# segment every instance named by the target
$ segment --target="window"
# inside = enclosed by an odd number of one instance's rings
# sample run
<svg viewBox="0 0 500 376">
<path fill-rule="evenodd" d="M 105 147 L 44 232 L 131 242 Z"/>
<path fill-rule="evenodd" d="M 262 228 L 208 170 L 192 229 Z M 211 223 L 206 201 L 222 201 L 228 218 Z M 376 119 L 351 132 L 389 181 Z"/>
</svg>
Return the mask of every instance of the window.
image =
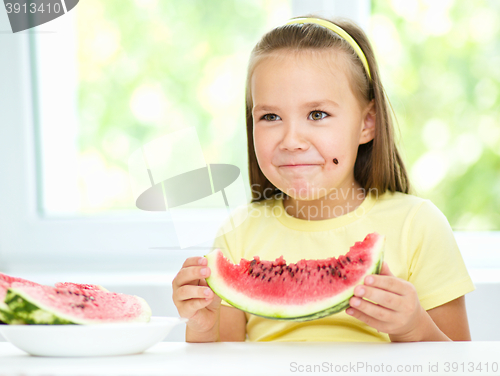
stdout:
<svg viewBox="0 0 500 376">
<path fill-rule="evenodd" d="M 238 152 L 246 147 L 243 100 L 247 59 L 254 42 L 263 32 L 291 16 L 289 0 L 255 2 L 246 0 L 209 2 L 196 0 L 182 2 L 147 0 L 126 1 L 110 0 L 84 2 L 67 15 L 57 34 L 35 34 L 39 89 L 41 164 L 40 180 L 42 189 L 39 196 L 41 214 L 47 217 L 122 213 L 135 214 L 137 210 L 130 182 L 127 161 L 134 151 L 162 136 L 186 127 L 195 127 L 207 163 L 229 163 L 238 166 L 246 180 L 246 154 Z M 61 44 L 70 47 L 60 50 Z M 61 107 L 67 111 L 61 115 Z"/>
<path fill-rule="evenodd" d="M 9 59 L 0 60 L 0 117 L 0 174 L 2 181 L 0 200 L 0 262 L 13 268 L 119 269 L 175 270 L 188 255 L 202 254 L 210 242 L 181 251 L 168 212 L 145 212 L 135 209 L 126 163 L 130 155 L 142 145 L 186 125 L 195 125 L 207 162 L 232 163 L 240 168 L 243 178 L 247 180 L 246 165 L 243 94 L 246 65 L 251 48 L 263 32 L 291 17 L 308 13 L 339 14 L 353 18 L 363 25 L 374 45 L 388 94 L 399 120 L 402 152 L 418 195 L 431 199 L 445 214 L 455 230 L 498 230 L 500 226 L 500 181 L 498 176 L 500 141 L 499 114 L 498 35 L 498 3 L 492 0 L 473 3 L 454 1 L 327 1 L 275 0 L 269 1 L 227 0 L 209 4 L 204 1 L 122 0 L 86 0 L 66 15 L 26 33 L 0 34 L 1 49 L 9 52 Z M 456 234 L 470 252 L 478 240 L 493 243 L 499 233 Z M 192 219 L 199 222 L 209 220 L 210 207 Z M 2 14 L 0 30 L 8 30 L 8 18 Z"/>
<path fill-rule="evenodd" d="M 400 124 L 403 154 L 418 195 L 432 200 L 446 215 L 453 229 L 459 231 L 475 231 L 500 230 L 500 121 L 500 47 L 497 42 L 500 36 L 500 3 L 496 1 L 467 2 L 454 0 L 440 1 L 372 1 L 371 29 L 370 33 L 375 46 L 385 85 Z"/>
</svg>

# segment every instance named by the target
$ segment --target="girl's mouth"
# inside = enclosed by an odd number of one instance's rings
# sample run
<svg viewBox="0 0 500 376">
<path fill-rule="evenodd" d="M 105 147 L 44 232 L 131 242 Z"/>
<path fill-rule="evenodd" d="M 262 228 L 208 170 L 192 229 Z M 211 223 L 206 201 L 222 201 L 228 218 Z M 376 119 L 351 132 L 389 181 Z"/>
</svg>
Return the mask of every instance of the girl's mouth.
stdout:
<svg viewBox="0 0 500 376">
<path fill-rule="evenodd" d="M 318 166 L 318 164 L 296 164 L 294 165 L 282 165 L 278 167 L 282 167 L 291 168 L 303 167 L 307 167 Z"/>
</svg>

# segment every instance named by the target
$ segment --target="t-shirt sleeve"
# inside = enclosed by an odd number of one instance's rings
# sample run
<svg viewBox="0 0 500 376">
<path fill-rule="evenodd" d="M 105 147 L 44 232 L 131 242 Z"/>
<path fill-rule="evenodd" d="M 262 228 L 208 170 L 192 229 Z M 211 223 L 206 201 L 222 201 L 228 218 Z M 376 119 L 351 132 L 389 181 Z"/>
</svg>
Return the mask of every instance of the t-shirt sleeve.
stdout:
<svg viewBox="0 0 500 376">
<path fill-rule="evenodd" d="M 416 288 L 422 307 L 426 310 L 442 305 L 476 289 L 470 277 L 450 226 L 446 217 L 430 200 L 424 200 L 417 209 L 410 223 L 408 237 L 408 253 L 409 280 Z"/>
</svg>

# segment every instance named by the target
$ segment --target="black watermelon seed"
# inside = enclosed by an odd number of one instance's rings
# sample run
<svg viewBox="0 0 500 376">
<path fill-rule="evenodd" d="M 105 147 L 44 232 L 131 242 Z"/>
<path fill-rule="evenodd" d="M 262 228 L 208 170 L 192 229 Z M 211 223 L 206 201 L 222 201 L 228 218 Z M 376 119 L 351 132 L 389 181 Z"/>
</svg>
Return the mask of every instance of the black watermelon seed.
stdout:
<svg viewBox="0 0 500 376">
<path fill-rule="evenodd" d="M 346 257 L 347 261 L 350 262 L 351 262 L 350 258 L 348 257 Z"/>
<path fill-rule="evenodd" d="M 262 280 L 267 277 L 266 276 L 265 274 L 264 274 L 263 273 L 261 278 Z"/>
<path fill-rule="evenodd" d="M 257 272 L 256 277 L 259 277 L 260 275 L 260 273 L 258 273 Z"/>
<path fill-rule="evenodd" d="M 295 274 L 294 272 L 291 272 L 291 277 L 293 278 Z"/>
<path fill-rule="evenodd" d="M 345 281 L 347 278 L 347 276 L 345 274 L 343 278 Z"/>
<path fill-rule="evenodd" d="M 338 276 L 340 279 L 341 275 L 341 272 L 339 270 L 338 272 Z"/>
<path fill-rule="evenodd" d="M 250 268 L 249 270 L 249 274 L 252 274 L 253 270 L 253 268 Z"/>
<path fill-rule="evenodd" d="M 285 278 L 283 278 L 283 281 L 285 281 Z"/>
<path fill-rule="evenodd" d="M 359 261 L 362 265 L 363 263 L 363 262 L 362 258 L 359 258 Z"/>
<path fill-rule="evenodd" d="M 250 264 L 251 266 L 255 265 L 256 261 L 255 259 L 251 261 Z"/>
<path fill-rule="evenodd" d="M 327 269 L 326 273 L 327 277 L 329 275 L 329 271 Z"/>
<path fill-rule="evenodd" d="M 284 269 L 281 269 L 279 273 L 281 276 L 283 273 Z"/>
<path fill-rule="evenodd" d="M 268 280 L 269 283 L 271 280 L 271 276 Z"/>
<path fill-rule="evenodd" d="M 324 265 L 320 268 L 325 269 L 327 267 Z"/>
<path fill-rule="evenodd" d="M 320 266 L 318 264 L 317 269 L 319 273 L 320 270 Z"/>
</svg>

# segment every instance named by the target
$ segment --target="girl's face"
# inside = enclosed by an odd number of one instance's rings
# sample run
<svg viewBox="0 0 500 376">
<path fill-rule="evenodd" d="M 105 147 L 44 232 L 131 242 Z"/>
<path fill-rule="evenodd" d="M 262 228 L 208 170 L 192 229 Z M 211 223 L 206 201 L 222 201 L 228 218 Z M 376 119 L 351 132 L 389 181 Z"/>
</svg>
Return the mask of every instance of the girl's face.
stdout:
<svg viewBox="0 0 500 376">
<path fill-rule="evenodd" d="M 251 88 L 253 104 L 253 135 L 256 154 L 260 168 L 269 181 L 289 196 L 298 200 L 311 200 L 321 198 L 337 189 L 342 190 L 360 187 L 354 180 L 354 165 L 359 144 L 368 142 L 374 137 L 375 117 L 373 102 L 363 108 L 351 90 L 344 55 L 331 51 L 306 51 L 297 53 L 289 52 L 274 53 L 262 59 L 257 65 L 251 78 Z"/>
</svg>

